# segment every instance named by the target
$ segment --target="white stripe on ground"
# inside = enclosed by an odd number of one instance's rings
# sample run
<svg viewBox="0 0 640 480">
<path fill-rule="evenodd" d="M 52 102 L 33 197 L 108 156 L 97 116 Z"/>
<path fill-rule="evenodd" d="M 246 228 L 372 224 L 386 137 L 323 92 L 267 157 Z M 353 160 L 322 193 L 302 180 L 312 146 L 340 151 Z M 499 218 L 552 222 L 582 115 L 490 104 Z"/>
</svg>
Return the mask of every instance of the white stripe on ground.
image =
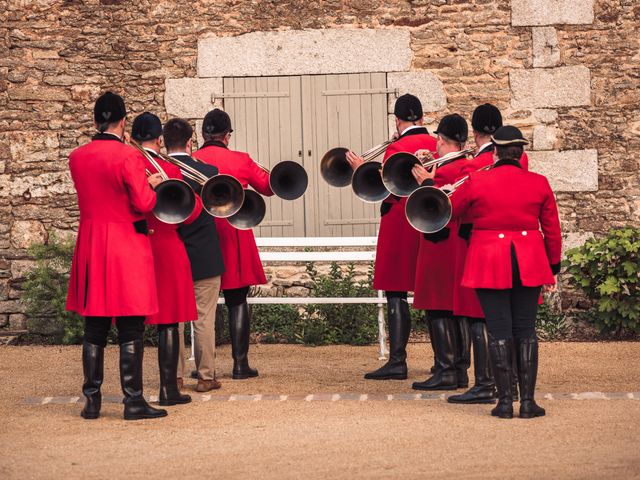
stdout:
<svg viewBox="0 0 640 480">
<path fill-rule="evenodd" d="M 274 400 L 280 401 L 303 401 L 310 402 L 322 400 L 339 401 L 372 401 L 381 399 L 386 401 L 445 400 L 449 395 L 440 393 L 423 398 L 421 393 L 386 394 L 384 397 L 377 394 L 357 393 L 318 394 L 296 395 L 290 400 L 290 395 L 266 395 L 261 394 L 249 395 L 218 395 L 204 394 L 194 398 L 195 401 L 207 402 L 212 400 L 235 401 L 249 401 L 254 402 Z M 594 392 L 566 393 L 556 392 L 554 393 L 538 393 L 538 397 L 549 401 L 572 400 L 580 401 L 591 400 L 640 400 L 640 392 Z M 72 396 L 26 398 L 23 403 L 30 405 L 65 404 L 74 404 L 84 402 L 84 397 Z M 121 398 L 117 399 L 112 395 L 106 395 L 107 398 L 103 399 L 104 403 L 119 403 Z M 157 395 L 150 395 L 147 399 L 151 402 L 157 402 Z"/>
</svg>

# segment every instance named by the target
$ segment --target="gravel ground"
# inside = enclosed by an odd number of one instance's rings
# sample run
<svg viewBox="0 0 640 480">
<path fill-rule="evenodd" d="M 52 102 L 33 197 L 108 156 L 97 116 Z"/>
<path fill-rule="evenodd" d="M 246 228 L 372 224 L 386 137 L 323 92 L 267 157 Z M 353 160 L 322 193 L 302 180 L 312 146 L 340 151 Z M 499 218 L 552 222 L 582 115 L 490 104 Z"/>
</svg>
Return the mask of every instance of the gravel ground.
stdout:
<svg viewBox="0 0 640 480">
<path fill-rule="evenodd" d="M 121 405 L 105 404 L 101 419 L 89 422 L 79 418 L 80 405 L 24 406 L 25 397 L 70 396 L 81 394 L 80 347 L 0 347 L 0 478 L 161 478 L 207 476 L 218 478 L 396 478 L 400 477 L 523 478 L 640 478 L 640 400 L 541 400 L 549 415 L 540 419 L 507 421 L 490 418 L 488 406 L 452 406 L 440 400 L 409 401 L 269 402 L 197 402 L 185 406 L 169 407 L 170 416 L 162 420 L 123 422 Z M 254 345 L 251 352 L 252 364 L 260 369 L 261 378 L 234 382 L 228 377 L 231 366 L 229 347 L 219 348 L 219 369 L 223 388 L 214 394 L 408 393 L 412 381 L 425 379 L 431 360 L 427 343 L 409 345 L 410 379 L 402 382 L 364 382 L 361 374 L 378 366 L 376 347 L 307 347 L 284 345 Z M 557 393 L 588 392 L 640 392 L 640 343 L 544 343 L 541 348 L 539 391 Z M 106 354 L 104 394 L 120 394 L 117 376 L 117 347 L 109 347 Z M 156 350 L 149 348 L 145 360 L 145 393 L 157 394 Z M 186 392 L 196 383 L 187 379 Z"/>
</svg>

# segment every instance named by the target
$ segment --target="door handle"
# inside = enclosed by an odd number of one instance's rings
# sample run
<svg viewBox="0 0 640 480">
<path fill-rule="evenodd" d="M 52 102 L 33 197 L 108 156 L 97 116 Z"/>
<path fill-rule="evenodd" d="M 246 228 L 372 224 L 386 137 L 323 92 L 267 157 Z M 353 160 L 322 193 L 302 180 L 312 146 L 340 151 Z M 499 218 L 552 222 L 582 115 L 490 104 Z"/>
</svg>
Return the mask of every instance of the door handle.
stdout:
<svg viewBox="0 0 640 480">
<path fill-rule="evenodd" d="M 310 158 L 312 154 L 312 153 L 311 149 L 310 151 L 309 149 L 307 153 Z"/>
</svg>

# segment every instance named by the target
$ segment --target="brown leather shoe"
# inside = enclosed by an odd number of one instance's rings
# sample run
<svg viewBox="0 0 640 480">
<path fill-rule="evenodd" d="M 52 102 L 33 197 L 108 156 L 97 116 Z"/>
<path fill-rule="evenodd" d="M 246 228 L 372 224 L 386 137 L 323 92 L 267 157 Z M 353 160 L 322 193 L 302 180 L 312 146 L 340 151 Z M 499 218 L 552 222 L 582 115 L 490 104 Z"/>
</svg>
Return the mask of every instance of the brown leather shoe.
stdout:
<svg viewBox="0 0 640 480">
<path fill-rule="evenodd" d="M 214 378 L 213 380 L 205 380 L 199 379 L 195 388 L 196 392 L 205 392 L 213 390 L 221 389 L 221 383 Z"/>
<path fill-rule="evenodd" d="M 183 386 L 184 386 L 182 377 L 181 379 L 179 376 L 177 379 L 177 386 L 178 390 L 182 390 Z"/>
</svg>

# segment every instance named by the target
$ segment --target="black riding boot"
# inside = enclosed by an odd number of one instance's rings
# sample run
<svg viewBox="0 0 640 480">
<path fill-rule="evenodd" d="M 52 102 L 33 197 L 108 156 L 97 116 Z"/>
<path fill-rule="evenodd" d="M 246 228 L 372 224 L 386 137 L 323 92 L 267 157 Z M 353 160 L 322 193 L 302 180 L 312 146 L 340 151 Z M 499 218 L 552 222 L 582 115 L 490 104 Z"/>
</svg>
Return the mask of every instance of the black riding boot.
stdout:
<svg viewBox="0 0 640 480">
<path fill-rule="evenodd" d="M 496 393 L 495 384 L 491 370 L 489 356 L 487 330 L 486 323 L 482 320 L 476 320 L 471 323 L 470 328 L 472 336 L 474 361 L 475 385 L 465 393 L 458 395 L 451 396 L 446 400 L 451 403 L 474 404 L 491 404 L 496 402 Z"/>
<path fill-rule="evenodd" d="M 454 326 L 456 330 L 456 368 L 458 380 L 458 388 L 467 388 L 469 384 L 468 370 L 470 366 L 471 335 L 470 328 L 470 323 L 468 317 L 454 317 Z"/>
<path fill-rule="evenodd" d="M 428 331 L 430 342 L 432 349 L 433 352 L 435 352 L 433 334 L 433 330 L 430 319 L 429 319 L 427 314 L 426 319 L 426 320 Z M 436 372 L 437 367 L 435 357 L 435 353 L 434 356 L 434 365 L 431 367 L 430 371 L 432 374 Z"/>
<path fill-rule="evenodd" d="M 513 394 L 512 389 L 513 385 L 512 372 L 512 359 L 513 341 L 511 338 L 505 339 L 496 339 L 490 336 L 489 339 L 489 350 L 497 389 L 498 399 L 498 405 L 491 411 L 491 415 L 501 418 L 513 418 Z"/>
<path fill-rule="evenodd" d="M 234 363 L 232 377 L 234 379 L 245 379 L 258 376 L 258 371 L 249 367 L 248 359 L 250 324 L 250 316 L 247 302 L 234 306 L 228 308 L 229 316 L 229 328 L 232 346 L 232 355 Z"/>
<path fill-rule="evenodd" d="M 411 328 L 411 322 L 408 304 L 406 299 L 397 297 L 392 297 L 387 299 L 387 320 L 388 324 L 390 352 L 388 362 L 376 371 L 368 373 L 364 376 L 365 379 L 382 380 L 403 380 L 407 379 L 407 365 L 406 361 L 407 355 L 406 350 Z"/>
<path fill-rule="evenodd" d="M 159 330 L 158 335 L 158 359 L 160 378 L 159 405 L 166 406 L 190 403 L 192 398 L 188 395 L 183 395 L 178 388 L 177 383 L 177 370 L 179 351 L 179 340 L 178 327 L 173 326 Z"/>
<path fill-rule="evenodd" d="M 150 406 L 143 397 L 142 367 L 143 363 L 143 344 L 142 339 L 138 339 L 120 344 L 120 372 L 121 384 L 124 395 L 124 416 L 125 420 L 133 420 L 163 417 L 167 415 L 167 411 L 162 409 L 156 409 Z"/>
<path fill-rule="evenodd" d="M 538 340 L 534 337 L 517 340 L 517 352 L 520 390 L 520 418 L 533 418 L 546 415 L 545 409 L 537 405 L 534 399 L 535 388 L 537 376 L 538 364 Z"/>
<path fill-rule="evenodd" d="M 435 318 L 431 320 L 434 343 L 434 350 L 436 362 L 436 371 L 433 376 L 423 382 L 417 382 L 413 383 L 412 388 L 416 390 L 453 390 L 457 389 L 458 381 L 455 365 L 455 352 L 453 319 L 449 317 Z"/>
<path fill-rule="evenodd" d="M 519 392 L 518 383 L 519 376 L 518 369 L 518 356 L 516 347 L 516 343 L 514 340 L 513 345 L 512 367 L 513 375 L 512 373 L 513 385 L 512 389 L 513 393 L 513 401 L 515 402 L 519 400 L 518 390 Z"/>
<path fill-rule="evenodd" d="M 104 347 L 90 343 L 85 340 L 83 343 L 82 358 L 84 378 L 82 389 L 83 394 L 86 398 L 85 405 L 81 412 L 81 416 L 86 419 L 96 419 L 100 416 L 101 402 L 102 398 L 100 389 L 103 381 Z"/>
</svg>

